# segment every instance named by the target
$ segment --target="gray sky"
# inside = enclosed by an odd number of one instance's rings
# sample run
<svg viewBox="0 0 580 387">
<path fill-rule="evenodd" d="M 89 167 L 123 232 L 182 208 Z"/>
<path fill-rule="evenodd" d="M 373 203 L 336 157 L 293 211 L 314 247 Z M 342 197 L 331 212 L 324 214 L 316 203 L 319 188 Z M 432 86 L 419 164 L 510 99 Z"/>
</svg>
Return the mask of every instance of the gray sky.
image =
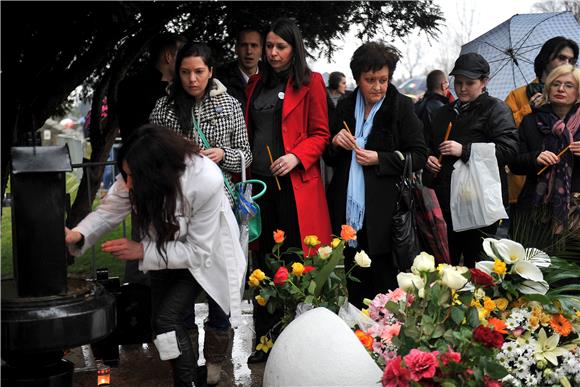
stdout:
<svg viewBox="0 0 580 387">
<path fill-rule="evenodd" d="M 413 76 L 422 76 L 425 72 L 437 68 L 443 69 L 442 63 L 447 63 L 451 68 L 460 50 L 460 40 L 464 43 L 481 35 L 517 14 L 534 13 L 533 5 L 540 0 L 434 0 L 441 7 L 445 21 L 437 40 L 433 39 L 429 43 L 424 33 L 415 32 L 409 36 L 406 42 L 398 41 L 391 42 L 403 53 L 403 59 L 397 67 L 394 78 L 395 82 L 409 77 L 408 62 L 417 64 L 413 71 Z M 314 71 L 321 72 L 341 71 L 346 74 L 348 79 L 353 82 L 349 66 L 350 56 L 361 43 L 354 36 L 354 30 L 347 37 L 341 51 L 334 54 L 333 63 L 327 63 L 325 59 L 321 59 L 311 64 Z"/>
</svg>

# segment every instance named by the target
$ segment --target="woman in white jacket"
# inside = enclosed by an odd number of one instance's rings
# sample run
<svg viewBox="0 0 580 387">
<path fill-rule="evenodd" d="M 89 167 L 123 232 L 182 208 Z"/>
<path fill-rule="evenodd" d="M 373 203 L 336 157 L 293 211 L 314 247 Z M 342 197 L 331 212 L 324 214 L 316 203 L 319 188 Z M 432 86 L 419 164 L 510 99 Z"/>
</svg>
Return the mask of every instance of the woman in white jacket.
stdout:
<svg viewBox="0 0 580 387">
<path fill-rule="evenodd" d="M 208 158 L 199 154 L 199 148 L 170 130 L 152 125 L 145 125 L 137 130 L 122 147 L 117 158 L 121 173 L 100 206 L 71 230 L 66 229 L 66 242 L 72 255 L 80 255 L 106 233 L 118 225 L 133 210 L 139 215 L 135 225 L 143 238 L 140 242 L 122 239 L 108 241 L 102 244 L 102 250 L 121 260 L 139 260 L 140 271 L 151 271 L 154 340 L 162 360 L 170 360 L 173 371 L 174 385 L 191 387 L 195 377 L 196 359 L 189 336 L 184 326 L 183 316 L 191 307 L 191 301 L 201 289 L 206 291 L 230 317 L 233 326 L 238 326 L 240 319 L 240 303 L 245 261 L 239 241 L 238 226 L 223 187 L 223 176 L 218 166 Z"/>
</svg>

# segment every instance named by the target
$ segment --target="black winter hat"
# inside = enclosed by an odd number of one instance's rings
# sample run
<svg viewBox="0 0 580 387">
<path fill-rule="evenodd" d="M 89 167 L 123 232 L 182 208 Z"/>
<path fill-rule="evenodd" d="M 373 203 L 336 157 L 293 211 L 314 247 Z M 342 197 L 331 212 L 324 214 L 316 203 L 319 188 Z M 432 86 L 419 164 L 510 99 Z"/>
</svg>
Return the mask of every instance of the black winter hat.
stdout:
<svg viewBox="0 0 580 387">
<path fill-rule="evenodd" d="M 451 75 L 462 75 L 468 78 L 473 79 L 479 79 L 483 77 L 488 77 L 490 72 L 490 68 L 489 64 L 480 54 L 471 52 L 473 53 L 467 53 L 459 56 L 455 63 L 454 67 L 450 74 Z"/>
</svg>

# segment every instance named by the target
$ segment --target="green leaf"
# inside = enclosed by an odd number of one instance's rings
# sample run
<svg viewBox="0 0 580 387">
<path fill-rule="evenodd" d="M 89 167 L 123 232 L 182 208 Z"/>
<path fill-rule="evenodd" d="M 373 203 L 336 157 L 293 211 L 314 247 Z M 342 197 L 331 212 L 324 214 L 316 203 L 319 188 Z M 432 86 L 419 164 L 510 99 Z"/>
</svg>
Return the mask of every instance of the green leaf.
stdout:
<svg viewBox="0 0 580 387">
<path fill-rule="evenodd" d="M 474 307 L 470 307 L 468 313 L 468 319 L 469 325 L 473 328 L 475 328 L 481 324 L 479 318 L 479 314 L 476 308 Z"/>
<path fill-rule="evenodd" d="M 309 285 L 308 288 L 308 293 L 312 295 L 315 294 L 316 284 L 315 280 L 311 280 Z"/>
<path fill-rule="evenodd" d="M 445 328 L 441 325 L 439 324 L 437 325 L 436 325 L 434 330 L 432 334 L 432 338 L 436 338 L 435 339 L 443 336 L 445 332 Z"/>
<path fill-rule="evenodd" d="M 309 295 L 305 298 L 304 303 L 309 304 L 313 304 L 314 297 L 313 295 Z"/>
<path fill-rule="evenodd" d="M 552 301 L 546 296 L 539 294 L 529 294 L 524 296 L 527 300 L 532 301 L 536 301 L 546 305 L 547 304 L 552 304 Z"/>
<path fill-rule="evenodd" d="M 333 272 L 341 257 L 341 254 L 339 254 L 335 251 L 333 251 L 326 264 L 319 271 L 315 277 L 315 281 L 317 285 L 315 290 L 315 294 L 318 298 L 321 295 L 323 288 L 327 281 L 331 273 Z"/>
<path fill-rule="evenodd" d="M 491 362 L 486 362 L 485 365 L 486 374 L 492 378 L 497 380 L 507 376 L 508 372 L 507 371 L 504 367 L 497 363 L 493 361 L 489 361 Z"/>
<path fill-rule="evenodd" d="M 473 293 L 471 292 L 459 292 L 459 299 L 463 305 L 467 306 L 471 305 L 471 302 L 473 298 Z"/>
<path fill-rule="evenodd" d="M 460 308 L 456 306 L 453 306 L 451 312 L 451 318 L 453 322 L 457 325 L 461 325 L 463 321 L 465 318 L 465 312 Z"/>
<path fill-rule="evenodd" d="M 435 329 L 435 325 L 431 323 L 427 323 L 427 324 L 422 325 L 422 331 L 425 335 L 429 337 L 429 338 L 432 337 L 433 333 Z"/>
<path fill-rule="evenodd" d="M 399 312 L 399 308 L 398 304 L 392 301 L 388 301 L 386 305 L 385 306 L 388 311 L 394 314 L 398 314 Z"/>
</svg>

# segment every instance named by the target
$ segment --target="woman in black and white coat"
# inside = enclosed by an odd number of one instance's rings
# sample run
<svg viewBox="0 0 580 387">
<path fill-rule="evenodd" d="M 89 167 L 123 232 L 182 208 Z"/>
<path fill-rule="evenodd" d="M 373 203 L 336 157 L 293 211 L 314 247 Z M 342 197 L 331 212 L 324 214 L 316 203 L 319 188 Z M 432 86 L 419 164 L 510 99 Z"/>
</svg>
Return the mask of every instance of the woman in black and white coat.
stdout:
<svg viewBox="0 0 580 387">
<path fill-rule="evenodd" d="M 203 44 L 187 44 L 179 51 L 176 58 L 176 77 L 167 96 L 160 98 L 150 116 L 151 123 L 169 128 L 196 142 L 202 150 L 201 154 L 207 156 L 219 166 L 230 183 L 232 174 L 241 172 L 241 151 L 244 156 L 246 167 L 252 162 L 252 156 L 243 113 L 239 101 L 228 94 L 225 86 L 218 80 L 213 77 L 213 68 L 214 62 L 210 48 Z M 210 146 L 206 147 L 195 128 L 197 123 Z M 234 204 L 231 195 L 227 192 L 230 202 Z"/>
<path fill-rule="evenodd" d="M 175 71 L 176 77 L 168 95 L 159 99 L 150 116 L 150 122 L 174 130 L 195 143 L 202 149 L 200 153 L 210 159 L 220 167 L 231 188 L 233 188 L 232 173 L 240 173 L 242 153 L 247 167 L 252 162 L 252 156 L 244 118 L 240 103 L 226 92 L 225 86 L 218 80 L 213 78 L 213 60 L 210 48 L 203 44 L 186 44 L 177 54 Z M 221 370 L 221 363 L 225 360 L 227 349 L 234 336 L 227 317 L 215 302 L 208 297 L 209 315 L 206 330 L 204 350 L 208 374 L 208 384 L 215 384 L 219 382 Z M 223 185 L 232 206 L 234 202 L 228 187 Z"/>
</svg>

